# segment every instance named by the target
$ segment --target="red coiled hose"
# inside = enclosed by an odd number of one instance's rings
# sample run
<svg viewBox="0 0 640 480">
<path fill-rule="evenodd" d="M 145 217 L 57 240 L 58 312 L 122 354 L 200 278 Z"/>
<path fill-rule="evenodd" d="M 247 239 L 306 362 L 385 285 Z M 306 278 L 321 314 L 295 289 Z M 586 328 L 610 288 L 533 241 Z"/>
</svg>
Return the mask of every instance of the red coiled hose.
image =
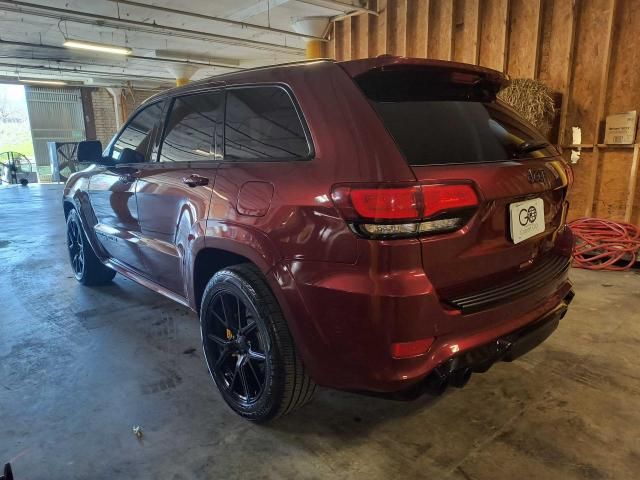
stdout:
<svg viewBox="0 0 640 480">
<path fill-rule="evenodd" d="M 640 230 L 637 226 L 627 223 L 595 218 L 582 218 L 570 222 L 569 225 L 575 237 L 576 241 L 573 253 L 574 266 L 585 269 L 600 270 L 613 270 L 620 271 L 630 269 L 637 260 L 640 249 Z M 614 265 L 618 262 L 626 262 L 623 266 Z"/>
</svg>

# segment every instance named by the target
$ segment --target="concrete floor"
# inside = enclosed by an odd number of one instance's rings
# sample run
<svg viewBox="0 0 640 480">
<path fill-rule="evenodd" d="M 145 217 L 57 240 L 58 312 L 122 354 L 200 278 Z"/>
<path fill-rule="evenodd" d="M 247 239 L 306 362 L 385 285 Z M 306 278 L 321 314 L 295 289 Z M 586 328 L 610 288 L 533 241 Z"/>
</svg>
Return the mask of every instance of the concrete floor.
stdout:
<svg viewBox="0 0 640 480">
<path fill-rule="evenodd" d="M 488 374 L 474 376 L 464 390 L 453 390 L 440 398 L 401 403 L 324 390 L 306 408 L 269 426 L 255 426 L 230 413 L 210 380 L 199 347 L 198 320 L 191 312 L 119 276 L 110 287 L 84 288 L 72 278 L 65 249 L 60 186 L 0 187 L 0 462 L 12 460 L 17 480 L 36 479 L 189 478 L 358 478 L 543 479 L 638 479 L 640 464 L 640 276 L 636 273 L 598 273 L 573 270 L 577 298 L 557 332 L 541 347 L 515 363 L 496 365 Z M 132 433 L 133 425 L 141 425 L 145 436 L 139 441 Z"/>
</svg>

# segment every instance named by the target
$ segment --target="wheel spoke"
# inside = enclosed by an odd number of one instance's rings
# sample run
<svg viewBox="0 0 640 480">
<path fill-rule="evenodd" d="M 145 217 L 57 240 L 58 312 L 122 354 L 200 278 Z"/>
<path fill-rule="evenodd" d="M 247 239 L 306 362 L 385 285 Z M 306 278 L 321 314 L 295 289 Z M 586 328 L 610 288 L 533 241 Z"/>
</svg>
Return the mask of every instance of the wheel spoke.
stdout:
<svg viewBox="0 0 640 480">
<path fill-rule="evenodd" d="M 258 396 L 262 393 L 263 387 L 263 382 L 262 382 L 257 374 L 251 361 L 251 359 L 247 360 L 247 362 L 254 377 L 259 388 L 257 395 Z"/>
<path fill-rule="evenodd" d="M 243 390 L 248 401 L 249 398 L 249 388 L 245 370 L 246 363 L 245 362 L 241 360 L 241 362 L 238 370 Z"/>
<path fill-rule="evenodd" d="M 215 364 L 214 365 L 213 369 L 216 370 L 220 369 L 220 368 L 226 359 L 228 359 L 229 355 L 229 350 L 225 348 L 220 354 Z"/>
<path fill-rule="evenodd" d="M 82 262 L 80 253 L 79 252 L 74 255 L 73 262 L 73 266 L 76 273 L 80 273 L 82 269 Z"/>
<path fill-rule="evenodd" d="M 248 354 L 249 358 L 257 361 L 261 361 L 261 362 L 266 360 L 266 355 L 263 353 L 259 352 L 249 349 Z"/>
<path fill-rule="evenodd" d="M 254 321 L 252 322 L 247 324 L 241 331 L 242 334 L 246 336 L 250 334 L 256 329 L 257 325 L 258 324 Z"/>
<path fill-rule="evenodd" d="M 241 312 L 241 302 L 239 297 L 237 296 L 236 295 L 237 310 L 238 330 L 239 332 L 242 331 Z"/>
<path fill-rule="evenodd" d="M 210 340 L 214 342 L 220 346 L 226 348 L 229 344 L 230 342 L 220 338 L 212 334 L 208 334 L 207 337 Z"/>
<path fill-rule="evenodd" d="M 224 300 L 224 294 L 223 294 L 218 298 L 220 298 L 220 302 L 222 305 L 222 310 L 224 318 L 224 322 L 225 326 L 229 327 L 229 317 L 227 313 L 226 306 Z"/>
<path fill-rule="evenodd" d="M 212 311 L 213 314 L 220 323 L 226 327 L 228 327 L 228 325 L 223 318 L 218 315 L 215 311 Z"/>
<path fill-rule="evenodd" d="M 236 364 L 231 381 L 229 383 L 229 390 L 234 391 L 234 386 L 239 368 L 237 362 Z"/>
</svg>

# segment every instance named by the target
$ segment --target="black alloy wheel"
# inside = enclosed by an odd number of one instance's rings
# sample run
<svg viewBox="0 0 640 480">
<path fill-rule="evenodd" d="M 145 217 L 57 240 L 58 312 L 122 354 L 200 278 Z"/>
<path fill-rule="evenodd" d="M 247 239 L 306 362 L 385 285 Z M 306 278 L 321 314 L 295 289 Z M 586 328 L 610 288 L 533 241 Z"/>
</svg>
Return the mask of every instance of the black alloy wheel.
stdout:
<svg viewBox="0 0 640 480">
<path fill-rule="evenodd" d="M 250 406 L 258 400 L 265 389 L 269 366 L 267 359 L 269 352 L 268 335 L 260 331 L 256 319 L 258 315 L 254 308 L 243 298 L 230 291 L 218 291 L 212 299 L 207 314 L 207 323 L 204 344 L 207 357 L 214 360 L 210 368 L 218 386 L 239 404 L 245 406 Z"/>
<path fill-rule="evenodd" d="M 116 272 L 102 263 L 95 253 L 85 234 L 78 214 L 75 209 L 71 209 L 67 215 L 67 245 L 70 261 L 76 280 L 85 285 L 103 285 L 109 283 L 114 277 Z"/>
<path fill-rule="evenodd" d="M 67 243 L 70 260 L 76 279 L 80 280 L 83 278 L 85 266 L 84 239 L 81 232 L 81 228 L 76 218 L 68 223 L 67 234 Z"/>
<path fill-rule="evenodd" d="M 310 401 L 315 391 L 316 385 L 308 374 L 297 352 L 294 342 L 279 304 L 261 272 L 255 265 L 246 263 L 232 266 L 220 270 L 210 279 L 203 292 L 200 310 L 201 331 L 204 353 L 210 373 L 226 403 L 239 415 L 253 422 L 264 422 L 289 413 Z"/>
</svg>

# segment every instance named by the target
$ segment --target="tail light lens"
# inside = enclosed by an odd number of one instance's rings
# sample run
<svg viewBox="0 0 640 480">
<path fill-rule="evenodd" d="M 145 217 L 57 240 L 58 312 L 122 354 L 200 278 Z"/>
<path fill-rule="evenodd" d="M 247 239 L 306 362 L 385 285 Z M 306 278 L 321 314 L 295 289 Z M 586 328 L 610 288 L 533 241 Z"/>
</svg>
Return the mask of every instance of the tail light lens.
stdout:
<svg viewBox="0 0 640 480">
<path fill-rule="evenodd" d="M 478 205 L 478 198 L 473 188 L 467 184 L 455 184 L 451 185 L 426 185 L 422 186 L 422 190 L 425 208 L 424 217 L 430 217 L 444 211 L 448 211 L 468 207 L 472 207 Z"/>
<path fill-rule="evenodd" d="M 416 357 L 425 354 L 433 343 L 435 339 L 433 338 L 429 338 L 408 342 L 395 343 L 391 344 L 391 353 L 392 357 L 398 359 Z"/>
<path fill-rule="evenodd" d="M 336 206 L 355 231 L 363 236 L 377 238 L 396 238 L 454 231 L 463 226 L 468 219 L 472 210 L 479 202 L 474 188 L 469 184 L 446 184 L 397 186 L 352 184 L 336 186 L 332 192 L 332 198 Z"/>
<path fill-rule="evenodd" d="M 350 199 L 357 214 L 362 218 L 377 219 L 413 219 L 421 217 L 421 191 L 419 186 L 414 187 L 400 188 L 354 188 L 350 190 Z"/>
</svg>

